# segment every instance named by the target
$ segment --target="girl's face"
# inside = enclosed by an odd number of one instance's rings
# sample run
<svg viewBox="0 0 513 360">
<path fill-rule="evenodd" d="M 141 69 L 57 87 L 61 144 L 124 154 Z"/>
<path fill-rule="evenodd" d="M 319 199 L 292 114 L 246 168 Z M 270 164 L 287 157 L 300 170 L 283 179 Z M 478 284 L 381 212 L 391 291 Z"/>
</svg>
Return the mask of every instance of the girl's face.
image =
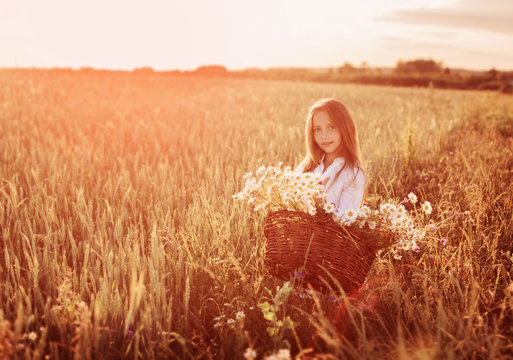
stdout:
<svg viewBox="0 0 513 360">
<path fill-rule="evenodd" d="M 325 152 L 327 156 L 334 156 L 339 148 L 341 144 L 341 135 L 339 130 L 331 120 L 329 116 L 326 111 L 321 110 L 316 113 L 313 117 L 313 135 L 315 141 L 321 149 Z"/>
</svg>

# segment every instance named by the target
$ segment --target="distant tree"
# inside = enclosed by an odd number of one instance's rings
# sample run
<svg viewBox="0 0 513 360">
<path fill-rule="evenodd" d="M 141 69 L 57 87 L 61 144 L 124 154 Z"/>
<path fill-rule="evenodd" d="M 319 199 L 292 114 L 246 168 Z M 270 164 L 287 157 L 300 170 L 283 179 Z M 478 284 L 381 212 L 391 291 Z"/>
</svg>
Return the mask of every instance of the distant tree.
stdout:
<svg viewBox="0 0 513 360">
<path fill-rule="evenodd" d="M 216 76 L 225 75 L 229 72 L 228 71 L 225 66 L 219 65 L 204 65 L 206 66 L 201 66 L 194 70 L 193 73 L 206 76 Z"/>
<path fill-rule="evenodd" d="M 434 60 L 416 59 L 418 60 L 405 61 L 399 60 L 396 66 L 395 71 L 399 73 L 438 73 L 442 72 L 443 67 L 441 62 L 435 62 Z"/>
<path fill-rule="evenodd" d="M 151 67 L 147 66 L 143 67 L 135 68 L 133 70 L 134 73 L 153 73 L 154 71 L 155 70 Z"/>
<path fill-rule="evenodd" d="M 502 77 L 500 72 L 494 68 L 491 68 L 487 73 L 488 76 L 487 77 L 492 80 L 499 79 L 503 78 Z"/>
<path fill-rule="evenodd" d="M 346 62 L 341 66 L 337 69 L 338 74 L 339 73 L 350 73 L 355 71 L 356 69 L 351 63 L 347 62 Z"/>
</svg>

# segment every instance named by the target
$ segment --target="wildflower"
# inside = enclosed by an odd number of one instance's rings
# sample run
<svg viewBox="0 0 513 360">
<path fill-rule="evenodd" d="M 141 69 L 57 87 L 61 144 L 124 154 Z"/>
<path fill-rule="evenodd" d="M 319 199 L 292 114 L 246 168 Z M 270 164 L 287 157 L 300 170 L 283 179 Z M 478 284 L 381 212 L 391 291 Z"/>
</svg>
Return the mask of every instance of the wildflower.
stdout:
<svg viewBox="0 0 513 360">
<path fill-rule="evenodd" d="M 398 212 L 396 213 L 395 213 L 393 217 L 391 217 L 390 221 L 393 226 L 396 227 L 400 226 L 405 222 L 405 218 L 404 214 Z"/>
<path fill-rule="evenodd" d="M 35 341 L 37 338 L 37 334 L 34 332 L 30 332 L 28 335 L 28 339 L 32 341 Z"/>
<path fill-rule="evenodd" d="M 384 214 L 385 213 L 389 212 L 388 211 L 388 207 L 384 204 L 381 204 L 380 207 L 379 212 Z"/>
<path fill-rule="evenodd" d="M 360 215 L 361 215 L 365 218 L 367 218 L 370 213 L 371 213 L 371 209 L 366 205 L 362 205 L 364 206 L 361 206 L 360 211 Z"/>
<path fill-rule="evenodd" d="M 237 320 L 241 320 L 245 318 L 245 314 L 244 311 L 240 311 L 236 313 L 236 318 Z"/>
<path fill-rule="evenodd" d="M 353 209 L 349 209 L 346 211 L 346 215 L 349 221 L 351 221 L 351 223 L 355 221 L 357 217 L 358 213 Z"/>
<path fill-rule="evenodd" d="M 432 210 L 431 204 L 427 201 L 426 200 L 422 206 L 422 208 L 425 214 L 431 214 Z"/>
<path fill-rule="evenodd" d="M 390 203 L 380 204 L 380 212 L 383 214 L 389 214 L 393 211 L 394 207 L 395 206 Z"/>
<path fill-rule="evenodd" d="M 444 246 L 446 245 L 447 241 L 448 240 L 444 237 L 442 237 L 440 241 L 441 245 Z"/>
<path fill-rule="evenodd" d="M 256 172 L 256 176 L 260 176 L 264 174 L 266 170 L 265 166 L 263 164 Z"/>
<path fill-rule="evenodd" d="M 134 334 L 135 333 L 131 330 L 128 330 L 127 333 L 128 336 L 133 336 Z"/>
<path fill-rule="evenodd" d="M 456 217 L 460 217 L 460 215 L 459 211 L 456 211 L 455 214 Z"/>
<path fill-rule="evenodd" d="M 307 204 L 308 207 L 308 211 L 307 212 L 312 216 L 316 214 L 317 210 L 315 206 L 315 202 L 313 200 L 309 200 Z"/>
<path fill-rule="evenodd" d="M 235 323 L 235 320 L 230 318 L 231 319 L 229 319 L 225 322 L 229 325 L 231 325 Z"/>
<path fill-rule="evenodd" d="M 412 192 L 411 191 L 408 195 L 408 197 L 412 204 L 416 204 L 417 202 L 417 196 Z"/>
<path fill-rule="evenodd" d="M 256 206 L 255 205 L 254 211 L 257 212 L 262 210 L 263 208 L 265 211 L 265 204 L 260 204 Z"/>
<path fill-rule="evenodd" d="M 290 353 L 289 349 L 280 349 L 276 355 L 275 356 L 277 360 L 288 360 L 292 357 L 290 357 Z"/>
<path fill-rule="evenodd" d="M 368 225 L 369 225 L 369 229 L 373 230 L 375 229 L 377 224 L 376 223 L 375 221 L 370 221 Z"/>
<path fill-rule="evenodd" d="M 297 279 L 301 279 L 304 278 L 304 274 L 301 272 L 298 272 L 294 273 L 294 275 Z"/>
<path fill-rule="evenodd" d="M 323 208 L 324 209 L 326 213 L 332 213 L 335 209 L 335 207 L 333 203 L 326 203 Z"/>
<path fill-rule="evenodd" d="M 257 358 L 257 353 L 255 349 L 248 347 L 243 355 L 246 360 L 253 360 Z"/>
<path fill-rule="evenodd" d="M 404 213 L 405 215 L 405 211 L 406 211 L 404 206 L 402 205 L 401 205 L 396 208 L 396 214 L 400 215 L 401 218 Z"/>
<path fill-rule="evenodd" d="M 420 247 L 417 245 L 416 244 L 413 248 L 414 251 L 416 252 L 420 252 Z"/>
</svg>

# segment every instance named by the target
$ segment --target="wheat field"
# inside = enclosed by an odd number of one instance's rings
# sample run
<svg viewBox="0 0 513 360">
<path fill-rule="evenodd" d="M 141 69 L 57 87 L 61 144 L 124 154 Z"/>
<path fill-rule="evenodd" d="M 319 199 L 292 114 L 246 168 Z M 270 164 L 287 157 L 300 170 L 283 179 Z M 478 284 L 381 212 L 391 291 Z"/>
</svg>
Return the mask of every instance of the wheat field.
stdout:
<svg viewBox="0 0 513 360">
<path fill-rule="evenodd" d="M 41 70 L 1 70 L 0 81 L 0 357 L 99 359 L 243 359 L 248 348 L 255 350 L 259 359 L 287 348 L 293 358 L 475 359 L 513 357 L 513 103 L 510 96 L 493 93 L 280 81 L 206 78 L 151 74 Z M 321 97 L 336 97 L 348 106 L 357 125 L 363 161 L 369 178 L 368 196 L 384 199 L 403 199 L 411 191 L 433 204 L 432 227 L 418 253 L 406 254 L 400 262 L 382 253 L 370 273 L 387 279 L 376 290 L 384 307 L 370 318 L 349 305 L 348 332 L 337 332 L 330 316 L 331 301 L 299 298 L 281 281 L 270 276 L 264 264 L 263 218 L 231 198 L 244 186 L 243 175 L 263 165 L 296 165 L 304 154 L 304 124 L 309 107 Z"/>
</svg>

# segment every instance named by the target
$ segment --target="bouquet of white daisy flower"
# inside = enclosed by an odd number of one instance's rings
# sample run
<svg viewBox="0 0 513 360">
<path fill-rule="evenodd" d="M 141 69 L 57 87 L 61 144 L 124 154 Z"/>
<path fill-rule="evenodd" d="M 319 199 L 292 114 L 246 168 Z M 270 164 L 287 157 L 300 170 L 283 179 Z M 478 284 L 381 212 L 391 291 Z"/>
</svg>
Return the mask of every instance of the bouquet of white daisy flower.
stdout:
<svg viewBox="0 0 513 360">
<path fill-rule="evenodd" d="M 320 182 L 320 175 L 312 173 L 296 173 L 292 171 L 290 167 L 281 168 L 282 163 L 275 167 L 260 167 L 253 176 L 252 172 L 245 174 L 245 187 L 241 192 L 232 196 L 236 199 L 245 201 L 253 207 L 255 211 L 259 211 L 266 213 L 279 210 L 302 211 L 311 215 L 315 215 L 320 211 L 324 211 L 330 214 L 334 209 L 334 205 L 327 202 L 323 187 Z"/>
<path fill-rule="evenodd" d="M 396 259 L 400 259 L 402 251 L 412 250 L 417 252 L 421 250 L 417 243 L 424 238 L 426 230 L 415 223 L 412 215 L 408 213 L 404 205 L 398 203 L 393 201 L 385 202 L 371 207 L 367 205 L 363 205 L 358 209 L 349 209 L 340 217 L 333 218 L 341 225 L 350 228 L 356 233 L 364 233 L 367 239 L 373 246 L 376 250 L 380 250 L 390 248 L 391 252 Z M 422 204 L 422 209 L 425 214 L 431 214 L 431 204 L 427 201 Z M 409 193 L 409 200 L 414 206 L 418 199 L 415 194 Z"/>
<path fill-rule="evenodd" d="M 244 190 L 232 197 L 246 202 L 257 211 L 267 214 L 264 231 L 267 240 L 265 262 L 271 274 L 287 280 L 291 273 L 297 273 L 297 269 L 301 268 L 302 279 L 319 285 L 319 277 L 325 276 L 328 270 L 347 292 L 357 287 L 364 281 L 378 250 L 390 249 L 395 258 L 401 258 L 400 252 L 406 250 L 420 251 L 417 244 L 424 236 L 424 230 L 416 226 L 412 217 L 401 204 L 391 201 L 382 204 L 374 203 L 345 211 L 340 217 L 334 214 L 335 206 L 328 202 L 318 174 L 293 172 L 290 167 L 281 168 L 282 163 L 275 167 L 261 167 L 254 173 L 246 173 Z M 426 201 L 421 207 L 428 215 L 431 211 L 431 205 Z M 417 198 L 412 192 L 408 199 L 413 204 L 417 203 Z"/>
</svg>

